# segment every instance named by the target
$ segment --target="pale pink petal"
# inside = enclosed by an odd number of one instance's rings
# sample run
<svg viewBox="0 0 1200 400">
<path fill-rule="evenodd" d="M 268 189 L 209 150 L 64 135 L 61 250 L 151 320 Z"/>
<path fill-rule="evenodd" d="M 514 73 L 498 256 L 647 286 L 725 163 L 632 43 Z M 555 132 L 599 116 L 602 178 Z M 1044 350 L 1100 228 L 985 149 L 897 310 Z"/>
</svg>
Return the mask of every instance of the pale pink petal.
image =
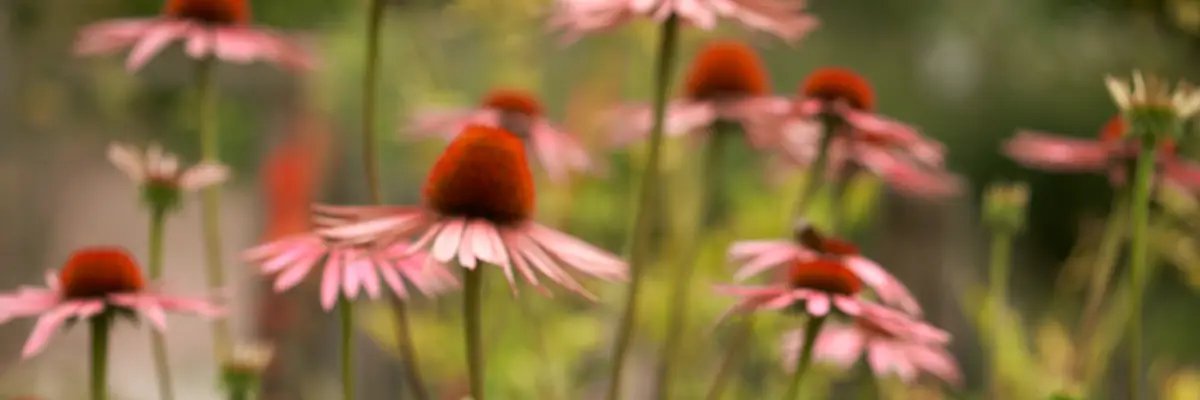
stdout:
<svg viewBox="0 0 1200 400">
<path fill-rule="evenodd" d="M 530 223 L 522 227 L 528 237 L 567 264 L 584 273 L 603 279 L 615 281 L 622 281 L 628 278 L 628 264 L 613 254 L 568 235 L 535 223 Z"/>
<path fill-rule="evenodd" d="M 919 304 L 909 290 L 897 279 L 876 263 L 868 259 L 856 256 L 845 258 L 845 265 L 849 268 L 865 283 L 875 291 L 883 302 L 897 307 L 915 316 L 920 316 L 922 312 Z"/>
<path fill-rule="evenodd" d="M 448 262 L 453 259 L 459 253 L 460 245 L 464 238 L 464 232 L 466 225 L 466 221 L 462 219 L 453 219 L 444 222 L 444 227 L 438 235 L 434 242 L 431 254 L 438 261 L 444 263 Z"/>
<path fill-rule="evenodd" d="M 65 302 L 54 309 L 41 316 L 37 321 L 29 337 L 22 350 L 22 358 L 26 359 L 41 352 L 51 337 L 62 325 L 69 318 L 74 317 L 79 308 L 79 304 L 74 302 Z"/>
<path fill-rule="evenodd" d="M 804 299 L 806 303 L 806 310 L 809 315 L 818 317 L 827 315 L 829 313 L 831 306 L 831 302 L 828 295 L 819 294 L 817 295 L 806 296 Z"/>
<path fill-rule="evenodd" d="M 179 185 L 181 189 L 188 191 L 193 191 L 210 186 L 225 182 L 229 178 L 230 172 L 228 167 L 217 163 L 203 162 L 185 170 L 179 179 Z"/>
<path fill-rule="evenodd" d="M 165 20 L 147 28 L 143 35 L 133 47 L 127 60 L 126 67 L 129 71 L 137 71 L 152 57 L 164 48 L 171 42 L 185 35 L 191 30 L 204 30 L 205 28 L 197 27 L 188 22 L 172 20 Z"/>
<path fill-rule="evenodd" d="M 303 280 L 317 263 L 314 259 L 313 262 L 298 263 L 291 266 L 278 275 L 274 283 L 273 288 L 275 292 L 284 292 L 294 287 Z"/>
<path fill-rule="evenodd" d="M 1183 160 L 1170 160 L 1165 163 L 1165 167 L 1163 172 L 1165 179 L 1174 184 L 1193 191 L 1200 190 L 1200 166 L 1192 162 Z"/>
<path fill-rule="evenodd" d="M 192 30 L 186 39 L 185 52 L 189 57 L 196 59 L 204 59 L 215 52 L 217 37 L 215 32 L 208 30 Z"/>
<path fill-rule="evenodd" d="M 811 256 L 810 252 L 803 251 L 795 246 L 783 247 L 781 247 L 768 251 L 762 253 L 745 264 L 736 271 L 734 275 L 735 280 L 742 281 L 759 274 L 767 270 L 780 266 L 789 261 L 796 260 L 800 260 Z"/>
<path fill-rule="evenodd" d="M 362 260 L 355 257 L 350 251 L 338 251 L 330 255 L 330 257 L 338 257 L 342 269 L 341 288 L 343 295 L 348 299 L 356 299 L 361 288 L 361 281 L 360 272 L 364 271 L 358 265 Z M 367 265 L 368 270 L 371 267 Z"/>
<path fill-rule="evenodd" d="M 514 273 L 508 256 L 508 252 L 499 232 L 492 224 L 488 223 L 479 226 L 476 233 L 475 252 L 480 259 L 495 265 L 501 268 L 512 291 L 516 294 L 516 289 Z"/>
<path fill-rule="evenodd" d="M 560 285 L 590 300 L 595 300 L 595 296 L 582 287 L 577 281 L 556 264 L 551 256 L 542 250 L 534 240 L 524 235 L 512 235 L 509 242 L 507 243 L 507 247 L 515 249 L 521 253 L 524 258 L 536 269 Z"/>
<path fill-rule="evenodd" d="M 399 273 L 396 271 L 399 267 L 391 263 L 381 263 L 378 271 L 384 282 L 400 299 L 408 299 L 408 293 L 402 280 Z"/>
<path fill-rule="evenodd" d="M 1112 158 L 1114 150 L 1099 141 L 1064 137 L 1033 131 L 1020 131 L 1004 145 L 1005 153 L 1019 163 L 1030 167 L 1063 172 L 1092 172 L 1104 170 Z"/>
<path fill-rule="evenodd" d="M 862 356 L 867 339 L 865 334 L 855 326 L 831 324 L 822 329 L 815 345 L 816 349 L 815 356 L 824 361 L 829 362 L 843 368 L 852 367 Z"/>
<path fill-rule="evenodd" d="M 341 271 L 342 267 L 336 257 L 329 257 L 324 266 L 324 272 L 321 283 L 320 294 L 320 301 L 322 308 L 326 311 L 332 310 L 336 303 L 340 295 L 339 290 L 341 282 Z"/>
<path fill-rule="evenodd" d="M 97 23 L 81 29 L 74 47 L 75 55 L 89 55 L 110 53 L 131 46 L 142 37 L 147 29 L 158 23 L 156 19 L 121 19 Z"/>
<path fill-rule="evenodd" d="M 387 266 L 376 263 L 373 259 L 365 258 L 359 264 L 359 268 L 363 268 L 359 273 L 359 279 L 362 286 L 367 295 L 371 299 L 378 299 L 381 294 L 380 278 L 377 271 L 388 268 Z"/>
<path fill-rule="evenodd" d="M 109 161 L 133 181 L 139 183 L 143 182 L 147 177 L 147 172 L 143 157 L 140 152 L 130 146 L 114 142 L 109 145 L 107 154 Z"/>
</svg>

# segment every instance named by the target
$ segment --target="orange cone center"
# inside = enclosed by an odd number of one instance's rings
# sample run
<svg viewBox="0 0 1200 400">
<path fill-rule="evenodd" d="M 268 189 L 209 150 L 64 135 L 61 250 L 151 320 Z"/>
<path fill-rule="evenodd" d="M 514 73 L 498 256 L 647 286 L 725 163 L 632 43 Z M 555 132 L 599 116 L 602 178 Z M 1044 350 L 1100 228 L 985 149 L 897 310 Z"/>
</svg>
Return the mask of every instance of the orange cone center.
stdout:
<svg viewBox="0 0 1200 400">
<path fill-rule="evenodd" d="M 136 292 L 142 290 L 145 285 L 140 268 L 134 259 L 124 249 L 113 247 L 95 247 L 79 250 L 72 254 L 60 273 L 59 280 L 64 296 L 68 298 L 90 298 L 103 297 L 110 294 Z"/>
<path fill-rule="evenodd" d="M 819 99 L 829 102 L 838 101 L 844 101 L 850 106 L 858 110 L 869 111 L 873 110 L 875 106 L 875 95 L 869 82 L 863 77 L 848 69 L 833 67 L 828 67 L 817 70 L 809 75 L 803 83 L 800 91 L 804 97 Z"/>
<path fill-rule="evenodd" d="M 250 10 L 245 0 L 169 0 L 166 6 L 165 14 L 172 17 L 219 25 L 230 25 L 246 23 L 250 17 Z"/>
<path fill-rule="evenodd" d="M 769 90 L 768 76 L 760 58 L 749 46 L 735 41 L 714 41 L 703 48 L 692 63 L 685 80 L 684 95 L 692 100 L 710 100 L 731 97 L 756 96 L 765 95 Z"/>
<path fill-rule="evenodd" d="M 426 205 L 441 215 L 484 219 L 497 224 L 513 224 L 523 222 L 531 218 L 535 203 L 535 194 L 532 175 L 528 165 L 524 144 L 518 136 L 503 129 L 473 125 L 467 127 L 450 144 L 437 161 L 428 177 L 424 191 Z"/>
<path fill-rule="evenodd" d="M 839 262 L 823 259 L 797 262 L 789 269 L 787 278 L 790 285 L 795 288 L 801 288 L 815 290 L 833 294 L 848 295 L 854 295 L 861 291 L 862 285 L 861 280 L 849 269 Z"/>
</svg>

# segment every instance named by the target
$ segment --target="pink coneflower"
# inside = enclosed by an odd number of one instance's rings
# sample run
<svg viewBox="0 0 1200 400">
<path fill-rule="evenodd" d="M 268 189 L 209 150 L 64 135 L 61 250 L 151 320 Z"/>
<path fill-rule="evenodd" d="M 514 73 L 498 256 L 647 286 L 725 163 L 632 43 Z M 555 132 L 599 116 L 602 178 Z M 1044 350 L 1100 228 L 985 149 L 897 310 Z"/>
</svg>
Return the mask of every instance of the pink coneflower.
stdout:
<svg viewBox="0 0 1200 400">
<path fill-rule="evenodd" d="M 175 155 L 167 153 L 157 144 L 152 144 L 143 152 L 131 146 L 112 142 L 108 149 L 108 160 L 142 188 L 144 198 L 150 205 L 166 209 L 177 205 L 182 192 L 194 192 L 209 186 L 219 184 L 227 180 L 229 176 L 229 168 L 221 164 L 210 162 L 202 162 L 191 167 L 181 169 L 179 160 Z"/>
<path fill-rule="evenodd" d="M 364 243 L 341 242 L 312 232 L 305 232 L 273 240 L 246 251 L 243 256 L 252 263 L 259 265 L 261 273 L 275 275 L 274 290 L 280 293 L 295 287 L 319 265 L 323 268 L 320 283 L 320 302 L 325 311 L 332 310 L 340 297 L 354 299 L 363 291 L 372 299 L 380 298 L 384 284 L 399 298 L 408 298 L 405 280 L 425 295 L 434 295 L 456 285 L 455 277 L 423 252 L 414 250 L 406 243 L 394 243 L 382 249 L 372 248 Z M 335 225 L 352 223 L 370 215 L 357 215 L 354 210 L 325 206 L 318 209 L 314 220 L 316 229 Z"/>
<path fill-rule="evenodd" d="M 147 19 L 121 19 L 102 22 L 85 27 L 80 33 L 75 49 L 77 54 L 86 55 L 113 53 L 125 48 L 132 48 L 126 65 L 128 70 L 136 71 L 161 50 L 175 40 L 185 41 L 186 54 L 195 59 L 215 58 L 233 63 L 247 63 L 264 60 L 292 69 L 306 69 L 311 67 L 312 61 L 304 50 L 272 31 L 250 26 L 250 10 L 246 0 L 168 0 L 161 16 Z"/>
<path fill-rule="evenodd" d="M 924 375 L 932 376 L 955 385 L 961 384 L 961 373 L 954 357 L 943 347 L 950 341 L 950 335 L 946 332 L 898 312 L 879 306 L 870 305 L 863 308 L 861 314 L 850 324 L 829 323 L 819 332 L 814 347 L 814 360 L 830 363 L 842 368 L 850 368 L 865 356 L 867 364 L 877 376 L 895 375 L 904 382 L 911 384 Z M 785 369 L 794 368 L 804 340 L 804 330 L 797 330 L 783 334 L 782 351 Z"/>
<path fill-rule="evenodd" d="M 557 0 L 558 9 L 551 21 L 551 26 L 566 31 L 568 41 L 591 32 L 610 29 L 625 24 L 638 17 L 647 17 L 661 23 L 671 16 L 675 16 L 687 23 L 708 31 L 715 28 L 718 18 L 733 19 L 750 28 L 771 33 L 789 42 L 797 40 L 818 26 L 816 17 L 802 12 L 806 4 L 801 0 Z"/>
<path fill-rule="evenodd" d="M 823 317 L 829 315 L 832 309 L 848 315 L 858 315 L 867 303 L 859 298 L 863 281 L 856 273 L 841 261 L 823 258 L 813 259 L 791 261 L 777 283 L 756 286 L 728 285 L 718 286 L 716 291 L 741 297 L 741 301 L 729 311 L 732 313 L 795 308 L 815 317 Z"/>
<path fill-rule="evenodd" d="M 882 302 L 901 309 L 914 315 L 920 315 L 922 311 L 919 304 L 905 285 L 875 262 L 861 255 L 857 247 L 851 243 L 822 234 L 802 219 L 796 224 L 794 237 L 789 239 L 743 241 L 734 243 L 729 250 L 729 259 L 741 266 L 735 274 L 735 279 L 740 281 L 748 279 L 765 271 L 783 266 L 789 266 L 798 261 L 807 261 L 824 258 L 840 260 L 843 264 L 876 293 Z"/>
<path fill-rule="evenodd" d="M 501 268 L 515 291 L 515 271 L 533 286 L 540 287 L 538 273 L 573 291 L 588 297 L 592 297 L 564 267 L 568 267 L 584 274 L 608 280 L 624 280 L 627 274 L 626 263 L 612 254 L 570 236 L 534 222 L 535 189 L 521 137 L 503 129 L 470 124 L 453 140 L 436 162 L 425 184 L 423 196 L 424 204 L 419 207 L 362 207 L 356 209 L 365 216 L 372 213 L 387 214 L 361 222 L 319 230 L 323 235 L 354 242 L 372 242 L 383 248 L 419 235 L 412 249 L 429 249 L 433 258 L 444 264 L 456 259 L 461 266 L 472 270 L 482 263 L 493 264 Z"/>
<path fill-rule="evenodd" d="M 560 182 L 567 178 L 569 171 L 594 171 L 594 164 L 587 152 L 573 135 L 560 129 L 545 116 L 542 104 L 531 93 L 513 89 L 496 89 L 489 93 L 478 107 L 469 109 L 426 110 L 418 112 L 410 129 L 418 135 L 432 134 L 453 140 L 468 125 L 480 125 L 501 128 L 528 140 L 529 145 L 551 180 Z"/>
<path fill-rule="evenodd" d="M 800 89 L 800 96 L 793 109 L 798 120 L 788 121 L 785 145 L 799 147 L 788 152 L 795 154 L 810 154 L 813 158 L 827 127 L 835 128 L 829 146 L 827 173 L 836 178 L 863 168 L 883 178 L 893 187 L 905 194 L 923 197 L 939 197 L 957 193 L 961 182 L 943 169 L 943 145 L 922 135 L 913 127 L 875 113 L 875 95 L 869 81 L 849 69 L 830 67 L 816 70 L 807 77 Z"/>
<path fill-rule="evenodd" d="M 708 43 L 696 56 L 685 79 L 683 98 L 668 104 L 664 131 L 672 135 L 684 135 L 709 133 L 717 122 L 730 122 L 740 126 L 745 133 L 747 141 L 754 147 L 761 150 L 774 149 L 779 139 L 779 131 L 776 125 L 764 123 L 778 118 L 788 111 L 788 98 L 770 94 L 770 81 L 761 60 L 753 49 L 738 41 L 719 40 Z M 621 113 L 620 120 L 634 120 L 633 124 L 623 123 L 614 137 L 617 144 L 622 145 L 645 138 L 651 132 L 653 111 L 649 105 L 631 107 Z"/>
<path fill-rule="evenodd" d="M 1126 137 L 1126 123 L 1119 114 L 1111 118 L 1100 131 L 1098 139 L 1082 139 L 1026 130 L 1020 131 L 1004 145 L 1005 152 L 1017 162 L 1030 167 L 1057 172 L 1108 172 L 1113 185 L 1123 185 L 1131 162 L 1138 156 L 1141 145 L 1137 140 Z M 1160 176 L 1171 184 L 1195 190 L 1200 189 L 1200 165 L 1178 158 L 1174 141 L 1169 138 L 1160 143 L 1157 159 Z"/>
<path fill-rule="evenodd" d="M 47 288 L 21 287 L 14 293 L 0 296 L 0 322 L 22 317 L 39 316 L 34 328 L 22 351 L 22 356 L 28 358 L 40 352 L 52 336 L 63 324 L 79 319 L 85 320 L 103 315 L 107 318 L 113 315 L 127 315 L 133 317 L 146 317 L 160 332 L 166 329 L 165 311 L 193 314 L 211 318 L 221 315 L 221 310 L 208 300 L 177 297 L 160 294 L 147 287 L 138 264 L 124 249 L 113 247 L 87 247 L 73 253 L 60 272 L 50 271 L 46 274 Z"/>
</svg>

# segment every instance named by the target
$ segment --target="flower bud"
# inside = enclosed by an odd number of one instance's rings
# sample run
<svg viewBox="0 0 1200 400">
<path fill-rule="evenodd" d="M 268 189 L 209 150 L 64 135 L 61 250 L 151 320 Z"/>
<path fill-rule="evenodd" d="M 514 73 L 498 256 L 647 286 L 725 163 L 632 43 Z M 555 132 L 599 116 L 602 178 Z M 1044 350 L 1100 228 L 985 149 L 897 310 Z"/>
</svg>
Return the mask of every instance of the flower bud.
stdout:
<svg viewBox="0 0 1200 400">
<path fill-rule="evenodd" d="M 1015 233 L 1023 229 L 1025 221 L 1025 212 L 1029 196 L 1028 186 L 1023 183 L 997 183 L 989 186 L 984 195 L 983 219 L 992 229 L 1009 233 Z"/>
</svg>

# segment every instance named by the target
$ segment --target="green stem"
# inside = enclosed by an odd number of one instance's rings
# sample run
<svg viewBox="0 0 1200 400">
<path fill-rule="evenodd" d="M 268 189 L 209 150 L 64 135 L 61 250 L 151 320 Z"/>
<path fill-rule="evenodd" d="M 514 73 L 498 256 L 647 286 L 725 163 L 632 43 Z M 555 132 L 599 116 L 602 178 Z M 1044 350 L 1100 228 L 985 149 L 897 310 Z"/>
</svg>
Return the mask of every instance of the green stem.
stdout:
<svg viewBox="0 0 1200 400">
<path fill-rule="evenodd" d="M 721 397 L 733 370 L 738 360 L 738 356 L 742 354 L 752 335 L 754 330 L 754 320 L 752 315 L 747 315 L 740 320 L 734 328 L 734 334 L 724 353 L 716 374 L 713 379 L 708 393 L 705 398 L 708 400 L 719 400 Z"/>
<path fill-rule="evenodd" d="M 1142 343 L 1143 338 L 1142 325 L 1142 305 L 1147 276 L 1148 246 L 1149 234 L 1148 230 L 1149 208 L 1151 197 L 1151 187 L 1154 178 L 1157 147 L 1157 136 L 1152 133 L 1143 136 L 1141 151 L 1136 162 L 1133 184 L 1133 195 L 1131 207 L 1131 219 L 1130 284 L 1132 295 L 1130 299 L 1133 314 L 1129 322 L 1129 349 L 1130 399 L 1141 399 Z"/>
<path fill-rule="evenodd" d="M 641 181 L 638 205 L 634 215 L 635 221 L 634 231 L 631 237 L 631 251 L 629 263 L 631 279 L 627 292 L 622 318 L 619 323 L 610 374 L 610 382 L 607 392 L 607 400 L 615 400 L 620 397 L 623 365 L 632 339 L 644 266 L 651 253 L 652 222 L 655 215 L 656 194 L 659 190 L 661 149 L 663 140 L 664 122 L 668 91 L 678 43 L 678 17 L 671 14 L 661 26 L 661 38 L 655 72 L 655 89 L 653 97 L 654 114 L 653 119 L 653 126 L 649 139 L 649 153 L 647 157 L 644 174 Z"/>
<path fill-rule="evenodd" d="M 464 302 L 463 309 L 465 321 L 465 342 L 467 353 L 468 372 L 470 395 L 473 400 L 485 400 L 484 384 L 485 380 L 485 362 L 483 354 L 481 309 L 482 303 L 483 276 L 482 265 L 472 269 L 466 269 L 464 275 Z"/>
<path fill-rule="evenodd" d="M 823 118 L 824 122 L 824 131 L 820 143 L 817 159 L 810 167 L 796 203 L 795 212 L 798 216 L 804 216 L 825 180 L 825 169 L 828 162 L 829 154 L 829 148 L 833 137 L 837 134 L 837 130 L 842 122 L 829 118 Z"/>
<path fill-rule="evenodd" d="M 801 384 L 806 373 L 811 364 L 813 353 L 813 348 L 817 338 L 826 318 L 822 317 L 810 317 L 806 324 L 804 332 L 804 341 L 800 350 L 801 354 L 797 358 L 795 369 L 783 400 L 790 400 L 799 398 Z"/>
<path fill-rule="evenodd" d="M 156 207 L 150 215 L 148 277 L 151 282 L 158 282 L 162 279 L 163 269 L 165 211 Z M 173 380 L 168 357 L 165 335 L 157 330 L 150 330 L 152 354 L 160 396 L 161 400 L 174 400 Z"/>
<path fill-rule="evenodd" d="M 696 211 L 698 226 L 690 230 L 688 243 L 682 263 L 675 266 L 668 306 L 667 332 L 659 367 L 656 394 L 658 399 L 670 399 L 670 389 L 673 377 L 673 369 L 683 342 L 682 338 L 686 325 L 692 276 L 702 248 L 706 231 L 717 224 L 720 212 L 713 209 L 720 201 L 715 197 L 720 195 L 722 154 L 724 153 L 724 143 L 731 134 L 723 123 L 719 123 L 714 128 L 702 160 L 702 173 L 699 177 L 697 194 L 698 204 Z"/>
<path fill-rule="evenodd" d="M 859 364 L 859 374 L 862 378 L 862 382 L 859 386 L 859 391 L 858 395 L 860 400 L 873 400 L 884 399 L 879 382 L 877 380 L 875 375 L 868 365 L 864 362 Z"/>
<path fill-rule="evenodd" d="M 238 387 L 236 388 L 231 388 L 229 391 L 229 400 L 248 400 L 252 399 L 252 392 L 251 388 L 247 387 Z"/>
<path fill-rule="evenodd" d="M 341 377 L 343 400 L 355 400 L 355 393 L 354 356 L 355 349 L 354 344 L 354 306 L 352 300 L 342 295 L 339 299 L 338 309 L 340 317 L 341 327 Z"/>
<path fill-rule="evenodd" d="M 112 316 L 107 311 L 90 318 L 91 348 L 91 400 L 107 400 L 108 396 L 107 385 L 107 365 L 109 338 Z"/>
<path fill-rule="evenodd" d="M 837 234 L 839 233 L 846 234 L 849 232 L 841 232 L 838 230 L 847 228 L 842 226 L 845 210 L 845 201 L 844 197 L 850 180 L 854 174 L 848 174 L 844 179 L 839 178 L 831 182 L 830 205 L 828 211 L 828 226 L 827 231 L 832 234 Z"/>
<path fill-rule="evenodd" d="M 994 396 L 1001 396 L 997 391 L 1001 386 L 1002 378 L 1000 358 L 998 353 L 1002 347 L 1001 328 L 1004 316 L 1004 310 L 1007 303 L 1008 284 L 1010 272 L 1013 233 L 998 228 L 993 234 L 990 252 L 989 275 L 988 279 L 993 323 L 993 341 L 991 349 L 991 390 Z"/>
<path fill-rule="evenodd" d="M 1118 256 L 1124 242 L 1129 215 L 1129 197 L 1127 191 L 1119 190 L 1115 196 L 1111 212 L 1108 218 L 1090 276 L 1086 293 L 1086 298 L 1081 320 L 1081 335 L 1079 348 L 1088 350 L 1096 339 L 1097 327 L 1101 318 L 1101 308 L 1105 301 L 1109 282 L 1112 277 Z M 1077 375 L 1083 375 L 1084 390 L 1092 390 L 1094 383 L 1087 371 L 1094 366 L 1081 356 L 1076 362 L 1074 369 Z"/>
<path fill-rule="evenodd" d="M 204 161 L 220 163 L 217 105 L 216 89 L 213 82 L 214 60 L 210 57 L 199 62 L 196 81 L 199 102 L 198 125 L 201 147 L 201 155 Z M 222 252 L 220 228 L 219 186 L 213 185 L 203 189 L 202 198 L 203 232 L 205 246 L 206 276 L 209 289 L 215 292 L 220 290 L 226 285 L 222 261 Z M 225 319 L 215 319 L 212 323 L 215 359 L 223 359 L 230 345 L 231 334 Z"/>
<path fill-rule="evenodd" d="M 385 0 L 371 0 L 368 12 L 364 71 L 362 85 L 362 155 L 364 171 L 371 203 L 377 205 L 382 203 L 376 144 L 377 140 L 375 132 L 375 118 L 378 87 L 380 42 L 385 5 Z M 408 321 L 407 307 L 403 300 L 393 298 L 390 303 L 396 322 L 396 337 L 405 375 L 412 395 L 416 400 L 423 400 L 429 397 L 421 376 Z"/>
</svg>

